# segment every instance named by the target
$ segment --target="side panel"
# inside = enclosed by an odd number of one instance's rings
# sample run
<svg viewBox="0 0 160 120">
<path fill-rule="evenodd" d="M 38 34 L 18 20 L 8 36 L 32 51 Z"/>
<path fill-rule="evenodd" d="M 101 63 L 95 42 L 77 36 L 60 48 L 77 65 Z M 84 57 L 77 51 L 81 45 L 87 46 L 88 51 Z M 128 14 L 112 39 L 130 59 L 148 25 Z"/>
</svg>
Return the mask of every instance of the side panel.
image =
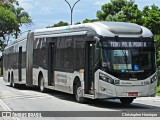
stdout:
<svg viewBox="0 0 160 120">
<path fill-rule="evenodd" d="M 48 58 L 47 60 L 48 56 L 48 52 L 46 38 L 34 38 L 33 45 L 33 85 L 38 85 L 38 77 L 40 72 L 42 72 L 43 76 L 45 80 L 45 82 L 47 82 L 48 78 Z M 48 83 L 44 83 L 46 84 Z"/>
<path fill-rule="evenodd" d="M 13 73 L 14 82 L 17 83 L 26 84 L 26 47 L 27 37 L 26 39 L 18 43 L 19 44 L 15 46 L 15 50 L 16 48 L 18 50 L 17 55 L 18 53 L 18 58 L 17 65 L 18 69 L 15 69 L 16 68 L 12 67 L 13 71 L 14 69 Z M 17 74 L 18 72 L 18 76 Z"/>
<path fill-rule="evenodd" d="M 32 32 L 28 34 L 27 44 L 26 49 L 27 49 L 26 52 L 27 50 L 26 55 L 26 83 L 28 86 L 32 86 L 33 84 L 33 47 L 34 33 Z"/>
<path fill-rule="evenodd" d="M 4 72 L 4 79 L 6 82 L 23 83 L 25 84 L 26 82 L 26 42 L 27 38 L 26 37 L 22 37 L 24 38 L 18 41 L 20 42 L 14 44 L 4 50 L 6 51 L 3 52 L 4 62 L 4 66 L 3 64 Z M 11 82 L 11 77 L 13 78 Z"/>
<path fill-rule="evenodd" d="M 81 80 L 80 81 L 83 89 L 84 87 L 84 83 L 83 85 L 84 78 L 79 77 L 81 76 L 79 72 L 80 70 L 84 70 L 84 57 L 85 53 L 84 48 L 84 36 L 80 35 L 78 36 L 71 36 L 61 37 L 58 39 L 57 40 L 56 59 L 54 78 L 55 80 L 55 89 L 60 91 L 72 93 L 73 89 L 73 83 L 75 79 L 75 77 L 77 77 Z"/>
<path fill-rule="evenodd" d="M 26 49 L 27 37 L 25 40 L 19 43 L 19 46 L 18 46 L 20 51 L 18 52 L 20 53 L 21 51 L 23 53 L 21 55 L 19 54 L 20 56 L 19 55 L 19 60 L 18 65 L 22 66 L 21 67 L 21 75 L 20 72 L 18 76 L 21 76 L 21 80 L 19 77 L 19 83 L 26 84 Z M 22 51 L 20 49 L 21 47 L 22 49 Z M 21 62 L 20 60 L 21 58 Z"/>
</svg>

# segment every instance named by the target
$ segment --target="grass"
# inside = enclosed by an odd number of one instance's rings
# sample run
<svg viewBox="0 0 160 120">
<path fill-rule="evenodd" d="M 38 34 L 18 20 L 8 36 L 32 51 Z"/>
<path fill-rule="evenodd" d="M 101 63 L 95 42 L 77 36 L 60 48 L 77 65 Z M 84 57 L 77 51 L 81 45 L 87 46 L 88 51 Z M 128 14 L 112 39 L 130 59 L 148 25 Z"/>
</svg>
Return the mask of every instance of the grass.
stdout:
<svg viewBox="0 0 160 120">
<path fill-rule="evenodd" d="M 158 79 L 158 84 L 156 92 L 157 97 L 158 96 L 160 96 L 160 67 L 158 67 L 158 73 L 157 71 Z"/>
<path fill-rule="evenodd" d="M 157 87 L 157 91 L 156 95 L 159 96 L 160 96 L 160 86 Z"/>
</svg>

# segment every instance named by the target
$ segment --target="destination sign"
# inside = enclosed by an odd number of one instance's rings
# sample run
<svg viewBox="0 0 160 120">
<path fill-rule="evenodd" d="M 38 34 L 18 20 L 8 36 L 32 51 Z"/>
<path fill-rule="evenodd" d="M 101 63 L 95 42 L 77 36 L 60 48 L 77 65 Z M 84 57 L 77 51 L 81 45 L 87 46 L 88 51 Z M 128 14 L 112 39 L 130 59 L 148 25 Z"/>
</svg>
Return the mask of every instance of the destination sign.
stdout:
<svg viewBox="0 0 160 120">
<path fill-rule="evenodd" d="M 150 42 L 104 42 L 104 47 L 151 47 L 153 44 Z"/>
<path fill-rule="evenodd" d="M 147 46 L 146 42 L 110 42 L 110 46 L 113 47 L 147 47 Z"/>
</svg>

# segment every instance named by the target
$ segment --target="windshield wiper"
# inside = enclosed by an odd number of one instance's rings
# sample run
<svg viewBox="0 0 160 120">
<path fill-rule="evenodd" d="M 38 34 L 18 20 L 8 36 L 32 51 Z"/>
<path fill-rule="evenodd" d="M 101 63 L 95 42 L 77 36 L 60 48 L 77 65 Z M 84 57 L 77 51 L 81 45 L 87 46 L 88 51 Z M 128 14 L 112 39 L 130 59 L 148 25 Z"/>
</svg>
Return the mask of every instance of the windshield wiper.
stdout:
<svg viewBox="0 0 160 120">
<path fill-rule="evenodd" d="M 122 50 L 123 56 L 124 54 L 123 58 L 125 62 L 127 70 L 128 71 L 129 71 L 128 66 L 128 59 L 126 53 L 126 51 L 124 50 Z"/>
</svg>

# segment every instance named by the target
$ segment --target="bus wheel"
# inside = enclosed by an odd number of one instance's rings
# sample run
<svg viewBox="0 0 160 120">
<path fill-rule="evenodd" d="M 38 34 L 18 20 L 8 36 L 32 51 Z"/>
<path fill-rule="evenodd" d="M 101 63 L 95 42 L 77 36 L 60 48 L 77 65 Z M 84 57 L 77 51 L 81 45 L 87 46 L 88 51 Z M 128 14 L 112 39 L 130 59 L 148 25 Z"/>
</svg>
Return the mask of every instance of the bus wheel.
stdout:
<svg viewBox="0 0 160 120">
<path fill-rule="evenodd" d="M 17 88 L 19 86 L 13 82 L 12 85 L 12 87 Z"/>
<path fill-rule="evenodd" d="M 120 100 L 123 105 L 128 105 L 132 103 L 134 99 L 135 98 L 121 98 Z"/>
<path fill-rule="evenodd" d="M 10 80 L 9 86 L 12 87 L 13 87 L 13 84 Z"/>
<path fill-rule="evenodd" d="M 44 84 L 45 84 L 44 77 L 41 77 L 40 80 L 40 90 L 42 93 L 46 92 L 46 90 Z"/>
<path fill-rule="evenodd" d="M 12 87 L 12 82 L 10 78 L 10 74 L 8 72 L 8 78 L 9 86 Z"/>
<path fill-rule="evenodd" d="M 85 103 L 86 101 L 86 100 L 83 96 L 83 92 L 80 82 L 78 82 L 75 87 L 75 98 L 77 102 L 81 103 Z"/>
<path fill-rule="evenodd" d="M 16 86 L 14 82 L 14 77 L 12 72 L 10 83 L 10 86 L 16 88 Z"/>
</svg>

